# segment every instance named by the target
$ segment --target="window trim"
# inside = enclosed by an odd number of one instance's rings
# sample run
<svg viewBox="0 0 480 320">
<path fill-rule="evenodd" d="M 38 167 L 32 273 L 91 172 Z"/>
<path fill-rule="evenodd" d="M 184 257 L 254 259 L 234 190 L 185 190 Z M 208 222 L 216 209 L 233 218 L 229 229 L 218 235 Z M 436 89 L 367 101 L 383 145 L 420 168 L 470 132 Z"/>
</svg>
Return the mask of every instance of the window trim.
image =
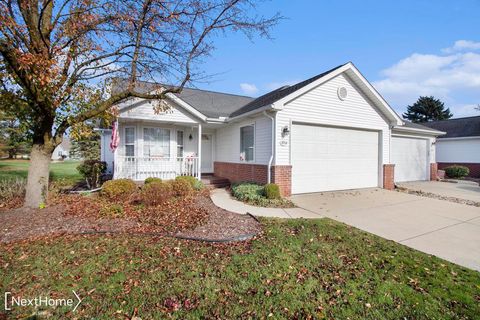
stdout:
<svg viewBox="0 0 480 320">
<path fill-rule="evenodd" d="M 123 131 L 124 131 L 125 138 L 124 141 L 124 156 L 127 157 L 136 157 L 137 152 L 136 143 L 137 139 L 136 138 L 136 127 L 134 126 L 125 126 Z M 127 143 L 126 139 L 127 135 L 126 131 L 128 130 L 126 129 L 133 129 L 133 142 L 131 143 Z M 134 149 L 133 156 L 128 156 L 127 153 L 126 146 L 131 146 L 129 145 L 133 145 L 133 151 Z"/>
<path fill-rule="evenodd" d="M 239 131 L 239 140 L 240 154 L 243 152 L 242 147 L 242 128 L 249 127 L 253 127 L 253 147 L 252 145 L 253 151 L 253 156 L 252 160 L 247 160 L 245 156 L 245 160 L 239 160 L 242 162 L 246 162 L 251 163 L 256 161 L 256 129 L 255 122 L 253 123 L 240 126 Z"/>
<path fill-rule="evenodd" d="M 182 157 L 182 159 L 185 155 L 185 134 L 184 130 L 176 130 L 176 157 L 178 158 Z M 180 145 L 178 140 L 179 136 L 178 135 L 180 131 L 182 134 L 182 142 Z M 180 155 L 178 151 L 180 146 L 182 150 L 182 155 Z"/>
<path fill-rule="evenodd" d="M 168 149 L 168 156 L 166 157 L 161 157 L 167 159 L 173 158 L 172 157 L 172 132 L 171 128 L 162 127 L 154 126 L 142 126 L 142 155 L 144 158 L 148 158 L 152 156 L 146 156 L 145 153 L 145 145 L 146 147 L 145 138 L 145 129 L 161 129 L 166 130 L 169 132 Z"/>
</svg>

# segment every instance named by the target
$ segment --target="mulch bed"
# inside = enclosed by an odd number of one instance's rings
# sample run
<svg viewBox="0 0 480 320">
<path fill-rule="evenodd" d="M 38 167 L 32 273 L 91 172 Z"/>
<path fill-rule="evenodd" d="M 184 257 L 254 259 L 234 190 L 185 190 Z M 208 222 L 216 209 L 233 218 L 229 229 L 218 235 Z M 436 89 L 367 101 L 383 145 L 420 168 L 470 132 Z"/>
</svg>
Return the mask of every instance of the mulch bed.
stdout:
<svg viewBox="0 0 480 320">
<path fill-rule="evenodd" d="M 146 220 L 145 215 L 132 216 L 119 218 L 103 218 L 98 216 L 98 212 L 94 206 L 95 200 L 90 203 L 79 196 L 64 196 L 66 200 L 43 209 L 33 209 L 21 208 L 0 211 L 0 242 L 7 243 L 56 235 L 94 233 L 121 233 L 150 234 L 158 236 L 169 236 L 208 241 L 237 241 L 249 238 L 261 231 L 261 224 L 250 216 L 233 213 L 216 207 L 207 194 L 200 194 L 187 202 L 179 204 L 182 210 L 173 210 L 171 214 L 165 214 L 166 210 L 157 210 L 150 208 L 152 218 Z M 84 211 L 80 214 L 72 214 L 72 205 L 78 206 L 75 212 Z M 147 212 L 146 208 L 143 212 Z"/>
</svg>

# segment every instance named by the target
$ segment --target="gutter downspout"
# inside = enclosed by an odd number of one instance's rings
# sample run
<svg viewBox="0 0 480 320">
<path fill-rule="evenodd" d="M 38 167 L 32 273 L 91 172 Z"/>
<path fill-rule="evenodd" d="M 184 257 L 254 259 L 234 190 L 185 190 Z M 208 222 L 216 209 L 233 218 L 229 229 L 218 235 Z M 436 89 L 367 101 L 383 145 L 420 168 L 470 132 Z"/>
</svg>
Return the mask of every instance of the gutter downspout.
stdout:
<svg viewBox="0 0 480 320">
<path fill-rule="evenodd" d="M 270 183 L 271 183 L 271 169 L 274 155 L 275 141 L 275 131 L 276 133 L 275 126 L 275 118 L 269 115 L 268 114 L 266 111 L 263 111 L 263 113 L 266 117 L 271 119 L 272 123 L 272 136 L 271 143 L 272 141 L 271 150 L 271 155 L 268 163 L 267 176 L 267 182 Z"/>
</svg>

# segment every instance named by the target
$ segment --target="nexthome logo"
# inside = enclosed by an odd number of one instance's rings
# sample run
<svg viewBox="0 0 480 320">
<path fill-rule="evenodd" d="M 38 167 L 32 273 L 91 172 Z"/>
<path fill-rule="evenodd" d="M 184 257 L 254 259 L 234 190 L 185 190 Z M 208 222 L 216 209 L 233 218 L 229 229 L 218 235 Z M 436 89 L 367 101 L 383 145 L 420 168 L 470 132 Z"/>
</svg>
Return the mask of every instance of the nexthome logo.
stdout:
<svg viewBox="0 0 480 320">
<path fill-rule="evenodd" d="M 4 304 L 5 310 L 8 311 L 12 310 L 12 307 L 26 307 L 30 306 L 37 307 L 58 307 L 65 306 L 72 307 L 74 313 L 82 301 L 76 292 L 72 290 L 72 291 L 76 299 L 70 298 L 53 299 L 47 296 L 40 296 L 33 298 L 24 298 L 17 296 L 13 296 L 11 292 L 5 292 L 4 299 L 5 297 Z"/>
</svg>

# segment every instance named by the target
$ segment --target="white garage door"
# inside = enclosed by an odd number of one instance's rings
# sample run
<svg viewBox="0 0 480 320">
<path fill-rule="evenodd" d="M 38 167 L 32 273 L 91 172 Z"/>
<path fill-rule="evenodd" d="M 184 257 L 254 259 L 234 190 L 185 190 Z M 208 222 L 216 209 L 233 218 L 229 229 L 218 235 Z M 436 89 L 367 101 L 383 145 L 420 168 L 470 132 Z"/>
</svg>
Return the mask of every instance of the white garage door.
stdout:
<svg viewBox="0 0 480 320">
<path fill-rule="evenodd" d="M 428 180 L 428 166 L 427 139 L 421 139 L 402 137 L 392 137 L 391 153 L 392 157 L 392 163 L 395 164 L 394 173 L 394 178 L 395 182 L 413 181 L 424 180 Z"/>
<path fill-rule="evenodd" d="M 379 138 L 378 132 L 319 126 L 294 124 L 291 131 L 292 185 L 292 193 L 296 194 L 301 193 L 374 187 L 378 187 L 378 142 Z"/>
</svg>

